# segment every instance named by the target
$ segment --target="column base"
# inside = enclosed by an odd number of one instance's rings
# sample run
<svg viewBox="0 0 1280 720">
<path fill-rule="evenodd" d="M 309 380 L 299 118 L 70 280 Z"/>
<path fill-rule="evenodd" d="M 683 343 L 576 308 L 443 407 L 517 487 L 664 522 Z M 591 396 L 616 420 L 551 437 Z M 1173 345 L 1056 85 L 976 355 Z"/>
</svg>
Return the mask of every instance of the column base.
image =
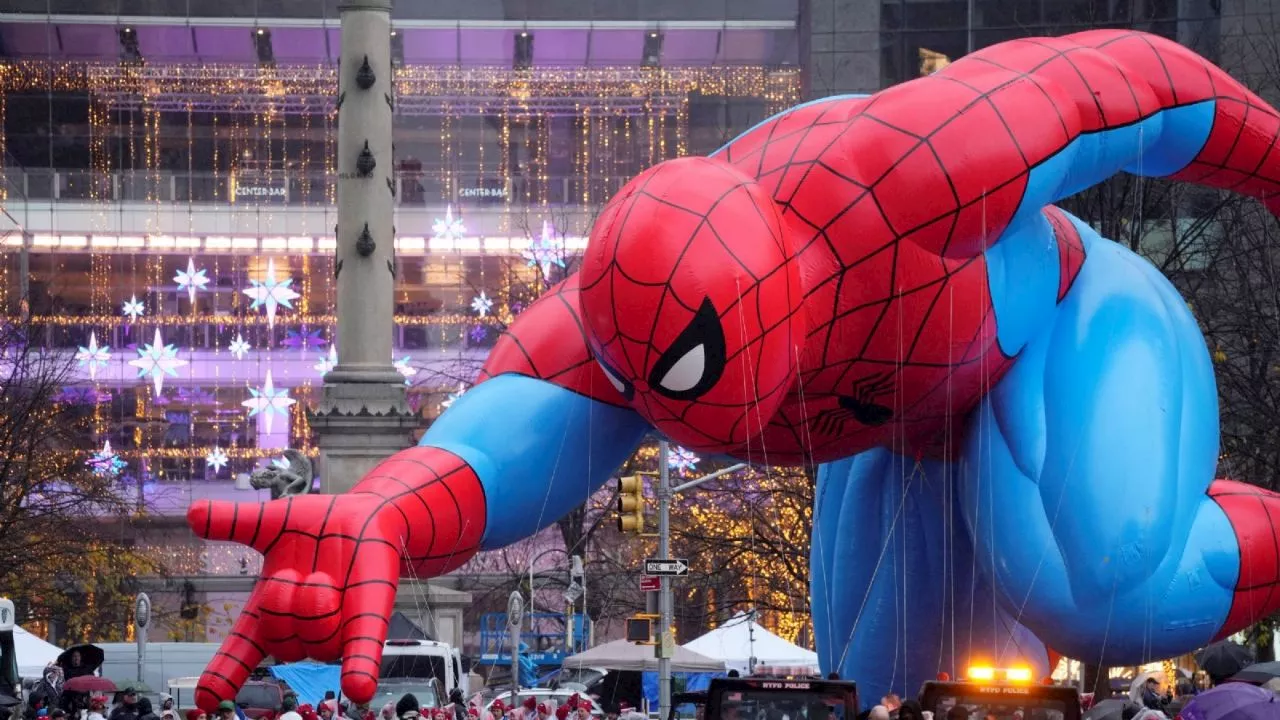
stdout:
<svg viewBox="0 0 1280 720">
<path fill-rule="evenodd" d="M 371 469 L 391 455 L 410 446 L 413 431 L 421 426 L 421 418 L 407 407 L 404 383 L 326 383 L 320 405 L 307 415 L 310 423 L 317 432 L 320 454 L 318 466 L 323 493 L 340 493 L 349 490 Z"/>
</svg>

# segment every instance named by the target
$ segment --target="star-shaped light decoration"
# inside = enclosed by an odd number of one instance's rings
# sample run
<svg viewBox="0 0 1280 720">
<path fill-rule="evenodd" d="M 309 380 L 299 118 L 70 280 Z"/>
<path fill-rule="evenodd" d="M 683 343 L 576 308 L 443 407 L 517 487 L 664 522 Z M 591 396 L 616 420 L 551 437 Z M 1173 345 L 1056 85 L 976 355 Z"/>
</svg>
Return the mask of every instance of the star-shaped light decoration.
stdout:
<svg viewBox="0 0 1280 720">
<path fill-rule="evenodd" d="M 97 346 L 96 333 L 91 332 L 90 341 L 87 347 L 83 346 L 79 347 L 75 357 L 79 364 L 88 366 L 90 378 L 96 380 L 96 373 L 99 368 L 107 365 L 110 355 L 108 346 Z"/>
<path fill-rule="evenodd" d="M 459 382 L 458 391 L 451 393 L 449 393 L 445 400 L 441 402 L 441 406 L 444 410 L 450 407 L 465 393 L 466 389 L 465 384 Z"/>
<path fill-rule="evenodd" d="M 126 464 L 111 447 L 109 440 L 106 440 L 102 449 L 91 456 L 87 463 L 94 473 L 103 477 L 113 477 L 119 475 L 124 468 Z"/>
<path fill-rule="evenodd" d="M 478 344 L 484 341 L 488 335 L 487 328 L 483 325 L 477 324 L 472 326 L 468 332 L 468 335 L 472 343 Z"/>
<path fill-rule="evenodd" d="M 540 267 L 544 277 L 549 277 L 553 267 L 565 268 L 565 262 L 563 258 L 564 246 L 562 241 L 556 234 L 550 222 L 544 221 L 540 238 L 534 240 L 531 244 L 522 254 L 526 260 L 528 267 Z"/>
<path fill-rule="evenodd" d="M 251 308 L 265 307 L 269 326 L 273 327 L 278 306 L 292 309 L 292 301 L 301 296 L 291 288 L 292 278 L 277 280 L 274 265 L 274 259 L 269 259 L 266 275 L 263 281 L 251 280 L 251 288 L 241 291 L 252 299 Z"/>
<path fill-rule="evenodd" d="M 194 258 L 189 258 L 186 270 L 179 270 L 174 279 L 180 289 L 186 289 L 191 303 L 195 303 L 196 292 L 203 289 L 210 281 L 206 274 L 206 269 L 196 270 L 194 264 Z"/>
<path fill-rule="evenodd" d="M 473 298 L 470 305 L 471 309 L 477 313 L 482 318 L 486 317 L 493 307 L 494 303 L 492 299 L 488 297 L 483 290 L 478 295 Z"/>
<path fill-rule="evenodd" d="M 695 469 L 701 458 L 691 451 L 677 446 L 668 451 L 668 465 L 677 472 L 682 474 Z"/>
<path fill-rule="evenodd" d="M 305 326 L 298 330 L 288 330 L 285 338 L 280 342 L 283 346 L 295 348 L 299 349 L 304 352 L 310 348 L 319 348 L 324 346 L 326 342 L 321 336 L 322 330 L 318 329 L 312 330 L 308 330 Z"/>
<path fill-rule="evenodd" d="M 453 216 L 451 203 L 446 208 L 446 216 L 443 218 L 438 218 L 433 221 L 432 229 L 434 234 L 434 239 L 441 240 L 446 240 L 451 242 L 463 237 L 466 231 L 462 219 Z"/>
<path fill-rule="evenodd" d="M 410 378 L 417 374 L 418 370 L 409 365 L 410 359 L 409 355 L 397 360 L 393 359 L 393 366 L 401 375 L 405 377 L 405 384 L 410 385 Z"/>
<path fill-rule="evenodd" d="M 139 368 L 139 377 L 151 376 L 156 395 L 162 393 L 163 381 L 166 374 L 173 377 L 177 376 L 176 368 L 186 365 L 188 361 L 177 359 L 177 348 L 162 341 L 160 331 L 157 327 L 153 343 L 136 349 L 140 357 L 128 363 L 133 366 Z"/>
<path fill-rule="evenodd" d="M 322 377 L 334 369 L 337 363 L 336 345 L 330 345 L 328 354 L 320 359 L 313 367 Z"/>
<path fill-rule="evenodd" d="M 207 466 L 213 469 L 215 474 L 219 473 L 229 462 L 229 457 L 225 451 L 219 447 L 215 446 L 205 458 Z"/>
<path fill-rule="evenodd" d="M 287 415 L 289 407 L 297 402 L 288 396 L 288 389 L 276 389 L 273 384 L 272 373 L 268 370 L 261 388 L 249 388 L 252 398 L 240 404 L 250 409 L 249 418 L 261 413 L 265 414 L 265 420 L 266 432 L 271 433 L 274 414 Z"/>
<path fill-rule="evenodd" d="M 137 300 L 135 295 L 123 304 L 123 314 L 129 317 L 131 321 L 135 321 L 146 312 L 143 303 Z"/>
<path fill-rule="evenodd" d="M 250 344 L 242 338 L 242 334 L 238 333 L 228 347 L 229 352 L 238 360 L 242 360 L 247 353 L 251 350 Z"/>
</svg>

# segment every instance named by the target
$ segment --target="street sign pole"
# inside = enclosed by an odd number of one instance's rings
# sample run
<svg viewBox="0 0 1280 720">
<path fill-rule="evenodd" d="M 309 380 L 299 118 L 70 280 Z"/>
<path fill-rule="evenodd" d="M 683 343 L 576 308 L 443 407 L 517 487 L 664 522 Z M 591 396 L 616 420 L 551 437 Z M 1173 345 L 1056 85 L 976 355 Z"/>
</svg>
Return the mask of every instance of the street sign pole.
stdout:
<svg viewBox="0 0 1280 720">
<path fill-rule="evenodd" d="M 658 650 L 659 718 L 664 720 L 670 716 L 671 702 L 671 657 L 673 649 L 673 642 L 670 635 L 673 622 L 672 593 L 672 577 L 664 575 L 660 579 L 661 583 L 659 598 L 660 621 Z M 670 512 L 671 488 L 669 470 L 669 444 L 665 439 L 659 442 L 659 484 L 657 493 L 659 517 L 659 558 L 665 559 L 670 557 Z"/>
<path fill-rule="evenodd" d="M 508 615 L 508 629 L 511 642 L 511 660 L 512 684 L 511 707 L 518 707 L 519 702 L 518 698 L 520 686 L 520 657 L 521 629 L 524 613 L 524 603 L 523 598 L 519 591 L 513 591 L 509 596 L 507 609 Z"/>
<path fill-rule="evenodd" d="M 144 671 L 146 664 L 147 637 L 151 612 L 151 603 L 146 593 L 140 593 L 136 598 L 134 622 L 135 620 L 135 632 L 137 647 L 137 674 L 138 682 L 144 682 Z"/>
</svg>

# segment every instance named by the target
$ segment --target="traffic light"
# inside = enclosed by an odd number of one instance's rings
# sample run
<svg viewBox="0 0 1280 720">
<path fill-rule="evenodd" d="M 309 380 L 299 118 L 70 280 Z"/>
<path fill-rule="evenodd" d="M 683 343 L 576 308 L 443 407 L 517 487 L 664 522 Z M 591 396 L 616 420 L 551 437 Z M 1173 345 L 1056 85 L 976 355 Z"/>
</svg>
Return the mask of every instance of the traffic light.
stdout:
<svg viewBox="0 0 1280 720">
<path fill-rule="evenodd" d="M 650 617 L 642 615 L 637 615 L 626 619 L 625 628 L 625 639 L 630 642 L 642 645 L 652 645 L 656 644 L 653 638 L 653 622 Z"/>
<path fill-rule="evenodd" d="M 619 497 L 617 502 L 618 520 L 618 528 L 621 533 L 643 534 L 645 523 L 644 511 L 645 507 L 643 494 L 644 484 L 641 476 L 636 475 L 618 478 Z"/>
</svg>

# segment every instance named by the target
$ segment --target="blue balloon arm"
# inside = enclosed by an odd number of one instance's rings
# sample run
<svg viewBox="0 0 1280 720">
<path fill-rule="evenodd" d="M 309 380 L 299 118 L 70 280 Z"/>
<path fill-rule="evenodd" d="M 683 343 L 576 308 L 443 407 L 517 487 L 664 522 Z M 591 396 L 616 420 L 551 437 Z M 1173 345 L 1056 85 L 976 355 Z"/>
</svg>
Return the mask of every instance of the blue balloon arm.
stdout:
<svg viewBox="0 0 1280 720">
<path fill-rule="evenodd" d="M 486 528 L 482 549 L 497 549 L 532 535 L 567 514 L 595 492 L 634 451 L 650 427 L 635 411 L 596 401 L 548 381 L 517 374 L 504 374 L 484 381 L 460 397 L 431 427 L 419 444 L 444 449 L 461 457 L 475 470 L 484 489 L 486 501 Z"/>
</svg>

